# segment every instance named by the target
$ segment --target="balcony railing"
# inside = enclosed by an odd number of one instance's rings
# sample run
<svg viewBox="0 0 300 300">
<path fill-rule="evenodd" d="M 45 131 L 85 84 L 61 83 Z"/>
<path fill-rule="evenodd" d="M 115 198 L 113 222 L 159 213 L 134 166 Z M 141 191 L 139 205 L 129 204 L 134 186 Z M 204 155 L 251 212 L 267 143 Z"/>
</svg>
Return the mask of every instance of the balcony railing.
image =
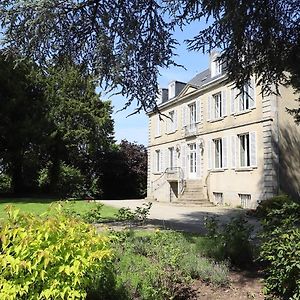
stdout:
<svg viewBox="0 0 300 300">
<path fill-rule="evenodd" d="M 184 126 L 184 135 L 185 137 L 197 135 L 198 134 L 198 130 L 197 125 L 198 124 L 195 123 L 191 124 Z"/>
</svg>

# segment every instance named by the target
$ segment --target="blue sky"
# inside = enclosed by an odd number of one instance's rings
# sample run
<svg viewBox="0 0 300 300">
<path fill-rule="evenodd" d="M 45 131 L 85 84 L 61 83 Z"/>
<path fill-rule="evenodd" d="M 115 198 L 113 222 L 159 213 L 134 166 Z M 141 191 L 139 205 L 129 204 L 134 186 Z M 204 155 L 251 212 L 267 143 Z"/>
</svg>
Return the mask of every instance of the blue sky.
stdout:
<svg viewBox="0 0 300 300">
<path fill-rule="evenodd" d="M 161 75 L 158 80 L 160 87 L 167 87 L 168 83 L 173 80 L 177 80 L 185 82 L 189 81 L 195 75 L 208 67 L 208 55 L 204 55 L 199 52 L 191 52 L 186 50 L 186 45 L 183 41 L 188 38 L 192 38 L 204 26 L 200 23 L 195 23 L 187 27 L 186 26 L 183 32 L 178 29 L 175 33 L 175 37 L 180 43 L 176 50 L 177 56 L 174 58 L 177 63 L 185 66 L 186 70 L 182 68 L 177 68 L 173 67 L 168 69 L 161 70 Z M 122 96 L 114 96 L 110 98 L 114 107 L 113 118 L 115 122 L 115 137 L 118 143 L 123 139 L 126 139 L 131 142 L 136 142 L 147 146 L 148 138 L 148 118 L 143 112 L 129 117 L 126 117 L 135 110 L 134 104 L 124 111 L 116 112 L 123 107 L 126 101 Z"/>
</svg>

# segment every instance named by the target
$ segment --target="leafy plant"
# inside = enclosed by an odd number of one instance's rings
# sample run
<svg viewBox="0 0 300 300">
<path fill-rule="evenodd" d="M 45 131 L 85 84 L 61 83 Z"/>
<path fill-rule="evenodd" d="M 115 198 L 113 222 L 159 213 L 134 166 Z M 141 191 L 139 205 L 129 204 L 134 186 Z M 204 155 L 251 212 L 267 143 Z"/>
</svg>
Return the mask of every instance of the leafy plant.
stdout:
<svg viewBox="0 0 300 300">
<path fill-rule="evenodd" d="M 282 208 L 285 203 L 290 203 L 294 201 L 287 195 L 278 195 L 263 201 L 261 201 L 255 211 L 255 216 L 263 218 L 267 217 L 268 213 L 273 210 Z"/>
<path fill-rule="evenodd" d="M 0 174 L 0 192 L 3 193 L 7 193 L 11 191 L 11 177 L 6 174 L 2 174 L 4 173 Z"/>
<path fill-rule="evenodd" d="M 0 250 L 0 299 L 84 299 L 97 288 L 98 295 L 109 295 L 113 289 L 114 283 L 113 271 L 111 262 L 112 253 L 109 247 L 109 238 L 96 233 L 95 228 L 76 219 L 66 217 L 58 208 L 56 215 L 46 219 L 29 215 L 20 215 L 18 211 L 8 208 L 8 220 L 1 224 L 0 235 L 1 239 Z"/>
<path fill-rule="evenodd" d="M 297 203 L 286 203 L 279 209 L 270 210 L 264 221 L 262 236 L 262 242 L 260 256 L 260 260 L 266 264 L 266 268 L 265 289 L 267 294 L 279 296 L 285 299 L 300 299 L 300 226 L 300 205 Z"/>
<path fill-rule="evenodd" d="M 88 223 L 94 223 L 101 222 L 102 220 L 102 209 L 104 205 L 101 203 L 95 203 L 93 207 L 86 213 L 83 216 L 84 221 Z"/>
<path fill-rule="evenodd" d="M 250 235 L 252 231 L 253 227 L 248 224 L 246 220 L 242 217 L 238 217 L 236 218 L 232 218 L 227 224 L 220 226 L 215 218 L 207 218 L 205 221 L 205 226 L 207 230 L 207 235 L 208 239 L 206 240 L 204 246 L 200 245 L 201 252 L 206 255 L 213 257 L 219 260 L 224 260 L 228 259 L 233 265 L 242 266 L 252 263 L 253 259 L 253 248 L 250 242 Z"/>
<path fill-rule="evenodd" d="M 147 203 L 143 203 L 141 207 L 137 207 L 133 212 L 131 209 L 127 208 L 124 207 L 119 209 L 117 213 L 115 215 L 117 220 L 122 221 L 128 221 L 137 222 L 143 224 L 147 219 L 149 215 L 152 204 L 153 203 L 149 202 Z"/>
</svg>

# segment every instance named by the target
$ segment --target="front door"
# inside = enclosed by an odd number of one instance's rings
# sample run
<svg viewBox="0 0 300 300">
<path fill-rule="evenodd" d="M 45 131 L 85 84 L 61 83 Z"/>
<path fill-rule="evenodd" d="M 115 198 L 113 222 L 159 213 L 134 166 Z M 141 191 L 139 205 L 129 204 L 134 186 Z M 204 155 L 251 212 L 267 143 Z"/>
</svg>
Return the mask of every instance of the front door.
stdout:
<svg viewBox="0 0 300 300">
<path fill-rule="evenodd" d="M 189 173 L 189 178 L 191 179 L 196 178 L 197 174 L 197 158 L 196 143 L 193 143 L 188 145 L 189 149 L 188 161 Z"/>
</svg>

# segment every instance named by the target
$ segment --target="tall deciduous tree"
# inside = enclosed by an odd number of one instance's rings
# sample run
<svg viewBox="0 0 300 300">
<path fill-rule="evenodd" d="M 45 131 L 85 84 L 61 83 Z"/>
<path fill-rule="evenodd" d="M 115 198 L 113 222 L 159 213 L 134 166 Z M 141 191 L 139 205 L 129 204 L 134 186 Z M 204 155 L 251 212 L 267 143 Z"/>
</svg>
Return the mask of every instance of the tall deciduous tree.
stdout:
<svg viewBox="0 0 300 300">
<path fill-rule="evenodd" d="M 142 198 L 146 196 L 147 180 L 147 148 L 143 145 L 129 142 L 126 140 L 122 140 L 120 144 L 113 147 L 110 151 L 105 154 L 103 167 L 104 175 L 103 179 L 104 187 L 104 196 L 107 198 L 122 199 L 127 198 Z"/>
<path fill-rule="evenodd" d="M 31 74 L 33 68 L 32 64 L 26 63 L 19 64 L 16 68 L 12 58 L 5 60 L 3 56 L 0 56 L 0 155 L 3 171 L 10 175 L 12 179 L 12 187 L 15 193 L 22 193 L 32 186 L 37 175 L 37 171 L 41 160 L 42 146 L 46 142 L 49 125 L 46 117 L 47 113 L 47 104 L 43 92 L 43 88 Z"/>
<path fill-rule="evenodd" d="M 151 0 L 70 0 L 66 1 L 56 0 L 49 1 L 39 0 L 30 1 L 16 0 L 1 0 L 0 5 L 0 20 L 4 33 L 4 46 L 8 50 L 31 56 L 41 63 L 48 63 L 54 58 L 66 53 L 77 62 L 83 63 L 103 81 L 113 87 L 120 85 L 122 94 L 128 97 L 128 105 L 136 98 L 138 108 L 154 109 L 157 90 L 157 78 L 160 67 L 167 67 L 174 63 L 172 59 L 176 42 L 172 35 L 175 27 L 180 25 L 183 30 L 186 24 L 208 19 L 207 27 L 187 42 L 190 49 L 208 52 L 216 47 L 223 50 L 222 59 L 227 60 L 229 80 L 234 80 L 240 88 L 254 71 L 257 75 L 264 91 L 274 90 L 280 83 L 291 84 L 300 92 L 300 1 L 290 0 L 163 0 L 159 1 Z M 299 109 L 293 111 L 296 121 L 300 122 Z"/>
</svg>

